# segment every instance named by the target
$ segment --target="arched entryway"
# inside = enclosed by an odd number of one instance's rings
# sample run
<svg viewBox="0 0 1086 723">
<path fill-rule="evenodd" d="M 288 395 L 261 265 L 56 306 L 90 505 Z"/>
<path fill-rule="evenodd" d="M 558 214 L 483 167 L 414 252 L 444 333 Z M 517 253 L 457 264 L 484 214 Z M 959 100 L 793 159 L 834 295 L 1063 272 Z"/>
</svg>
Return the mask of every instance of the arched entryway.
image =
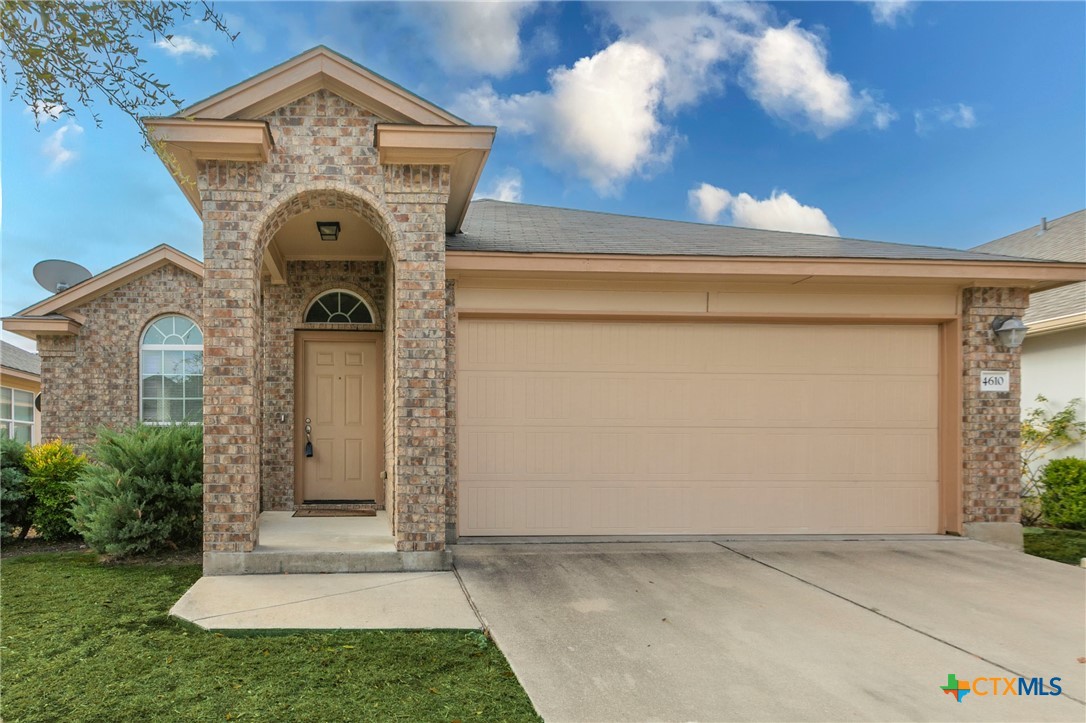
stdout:
<svg viewBox="0 0 1086 723">
<path fill-rule="evenodd" d="M 385 430 L 386 421 L 394 418 L 395 362 L 385 354 L 395 349 L 394 314 L 396 232 L 387 211 L 369 193 L 330 188 L 304 191 L 280 200 L 258 221 L 261 256 L 260 312 L 261 418 L 261 508 L 263 513 L 348 515 L 374 511 L 385 523 L 390 536 L 394 527 L 394 430 Z"/>
</svg>

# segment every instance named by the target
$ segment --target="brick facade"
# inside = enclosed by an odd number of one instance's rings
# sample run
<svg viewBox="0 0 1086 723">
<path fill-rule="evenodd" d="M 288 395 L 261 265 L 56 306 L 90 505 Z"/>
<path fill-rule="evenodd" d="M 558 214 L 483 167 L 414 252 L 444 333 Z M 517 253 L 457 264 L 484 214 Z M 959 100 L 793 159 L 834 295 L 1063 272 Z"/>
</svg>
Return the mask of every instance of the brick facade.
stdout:
<svg viewBox="0 0 1086 723">
<path fill-rule="evenodd" d="M 997 344 L 991 328 L 993 320 L 999 316 L 1014 316 L 1021 318 L 1028 306 L 1028 290 L 1019 288 L 971 288 L 963 290 L 962 307 L 962 364 L 963 382 L 962 417 L 963 453 L 962 486 L 963 521 L 967 526 L 973 523 L 1018 523 L 1020 510 L 1020 349 L 1007 349 Z M 1010 372 L 1009 392 L 980 392 L 979 376 L 985 370 Z"/>
<path fill-rule="evenodd" d="M 385 263 L 353 261 L 292 261 L 287 264 L 286 285 L 263 285 L 263 337 L 260 354 L 264 362 L 263 413 L 264 440 L 261 493 L 263 510 L 294 510 L 294 463 L 295 331 L 329 329 L 359 331 L 382 331 L 386 303 Z M 317 324 L 304 322 L 305 311 L 314 299 L 333 289 L 347 290 L 357 294 L 365 300 L 375 318 L 373 324 Z"/>
<path fill-rule="evenodd" d="M 75 445 L 80 451 L 88 451 L 95 440 L 95 431 L 101 426 L 118 429 L 138 423 L 140 416 L 139 347 L 143 333 L 150 323 L 164 314 L 181 314 L 198 323 L 202 328 L 201 279 L 173 265 L 166 265 L 133 279 L 126 284 L 75 309 L 86 321 L 77 336 L 42 336 L 37 340 L 42 363 L 42 440 L 60 438 Z"/>
<path fill-rule="evenodd" d="M 286 221 L 304 211 L 322 208 L 347 209 L 369 222 L 388 242 L 394 275 L 387 294 L 394 313 L 387 319 L 393 384 L 386 397 L 394 450 L 387 463 L 397 548 L 402 551 L 433 551 L 445 548 L 445 218 L 450 182 L 448 166 L 381 166 L 373 141 L 376 117 L 323 89 L 266 116 L 274 144 L 268 163 L 201 162 L 197 182 L 204 209 L 205 316 L 209 321 L 205 337 L 205 552 L 248 552 L 255 547 L 262 479 L 266 471 L 275 481 L 264 504 L 282 504 L 286 465 L 280 456 L 261 457 L 261 439 L 279 440 L 286 432 L 282 424 L 269 425 L 285 402 L 282 382 L 270 382 L 266 398 L 260 351 L 265 313 L 269 324 L 267 379 L 277 376 L 272 365 L 293 357 L 279 347 L 284 331 L 280 307 L 261 309 L 260 301 L 279 303 L 279 292 L 259 288 L 263 251 Z"/>
<path fill-rule="evenodd" d="M 458 441 L 456 407 L 457 401 L 457 367 L 456 344 L 457 317 L 455 304 L 456 286 L 454 281 L 450 280 L 446 282 L 446 443 L 445 447 L 446 463 L 446 488 L 445 492 L 446 534 L 450 542 L 455 541 L 456 535 L 458 508 L 458 487 L 457 483 L 458 465 Z"/>
<path fill-rule="evenodd" d="M 59 436 L 86 449 L 97 425 L 124 426 L 138 420 L 138 340 L 147 324 L 164 313 L 180 313 L 198 322 L 204 333 L 205 552 L 214 553 L 250 552 L 256 547 L 260 510 L 288 510 L 294 507 L 294 332 L 328 327 L 303 322 L 306 306 L 323 291 L 345 288 L 364 297 L 374 314 L 374 323 L 333 328 L 384 332 L 384 497 L 377 502 L 388 510 L 399 552 L 440 552 L 455 535 L 458 515 L 456 405 L 456 284 L 445 278 L 445 209 L 450 189 L 449 166 L 381 165 L 374 144 L 376 116 L 323 89 L 265 116 L 274 144 L 267 163 L 202 161 L 196 178 L 204 219 L 204 280 L 170 265 L 149 272 L 75 310 L 87 318 L 78 336 L 41 336 L 44 438 Z M 1019 351 L 996 346 L 990 328 L 994 316 L 1023 314 L 1029 299 L 1026 289 L 966 288 L 962 298 L 962 512 L 965 525 L 1018 523 Z M 284 285 L 261 279 L 264 251 L 287 220 L 315 209 L 336 209 L 360 216 L 382 235 L 389 249 L 389 261 L 287 261 Z M 985 368 L 1011 372 L 1011 392 L 980 393 L 977 378 Z"/>
</svg>

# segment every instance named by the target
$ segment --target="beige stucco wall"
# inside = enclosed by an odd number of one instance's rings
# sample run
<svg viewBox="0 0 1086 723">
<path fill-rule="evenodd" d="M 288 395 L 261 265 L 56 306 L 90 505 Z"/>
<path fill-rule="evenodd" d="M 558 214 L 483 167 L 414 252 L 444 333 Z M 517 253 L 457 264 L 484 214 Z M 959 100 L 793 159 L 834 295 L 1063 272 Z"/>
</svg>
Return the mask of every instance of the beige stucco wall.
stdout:
<svg viewBox="0 0 1086 723">
<path fill-rule="evenodd" d="M 1022 399 L 1023 413 L 1039 405 L 1035 400 L 1039 394 L 1049 399 L 1048 409 L 1057 410 L 1073 399 L 1086 400 L 1086 326 L 1060 332 L 1028 337 L 1023 345 L 1022 362 Z M 1055 455 L 1086 458 L 1086 443 L 1080 443 Z M 1083 419 L 1086 414 L 1080 404 L 1078 418 Z"/>
</svg>

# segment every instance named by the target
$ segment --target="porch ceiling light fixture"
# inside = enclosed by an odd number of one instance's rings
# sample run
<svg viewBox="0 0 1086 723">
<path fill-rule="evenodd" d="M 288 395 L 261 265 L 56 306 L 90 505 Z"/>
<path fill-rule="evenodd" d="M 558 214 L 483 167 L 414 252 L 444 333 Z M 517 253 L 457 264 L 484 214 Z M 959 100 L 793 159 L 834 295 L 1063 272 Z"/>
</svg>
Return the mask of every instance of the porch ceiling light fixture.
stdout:
<svg viewBox="0 0 1086 723">
<path fill-rule="evenodd" d="M 340 223 L 336 221 L 317 221 L 316 224 L 321 240 L 328 241 L 334 241 L 338 240 L 340 229 Z"/>
<path fill-rule="evenodd" d="M 1025 338 L 1028 328 L 1021 320 L 1015 317 L 1003 316 L 999 316 L 994 319 L 992 325 L 992 329 L 999 343 L 1004 347 L 1008 349 L 1016 348 L 1021 346 Z"/>
</svg>

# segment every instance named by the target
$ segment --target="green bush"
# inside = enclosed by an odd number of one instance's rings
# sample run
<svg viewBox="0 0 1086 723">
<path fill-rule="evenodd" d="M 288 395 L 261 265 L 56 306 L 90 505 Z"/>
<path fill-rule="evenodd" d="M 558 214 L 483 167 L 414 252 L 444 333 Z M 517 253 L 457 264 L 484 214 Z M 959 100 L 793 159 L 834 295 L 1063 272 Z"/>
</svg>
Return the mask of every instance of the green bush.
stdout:
<svg viewBox="0 0 1086 723">
<path fill-rule="evenodd" d="M 1075 458 L 1055 459 L 1048 463 L 1043 470 L 1041 501 L 1043 517 L 1048 525 L 1058 528 L 1078 530 L 1086 529 L 1086 460 Z"/>
<path fill-rule="evenodd" d="M 46 542 L 74 537 L 75 533 L 72 526 L 73 485 L 87 463 L 86 456 L 77 454 L 72 446 L 57 439 L 29 448 L 26 452 L 24 458 L 28 481 L 28 488 L 33 498 L 30 514 L 32 526 Z"/>
<path fill-rule="evenodd" d="M 5 437 L 0 438 L 0 533 L 5 538 L 11 537 L 15 529 L 19 529 L 19 539 L 25 539 L 31 527 L 31 509 L 33 498 L 28 486 L 25 458 L 27 445 Z"/>
<path fill-rule="evenodd" d="M 202 429 L 198 426 L 172 426 L 140 426 L 121 432 L 101 430 L 92 455 L 97 462 L 85 469 L 75 489 L 74 526 L 88 544 L 99 553 L 119 557 L 197 546 L 202 538 Z"/>
</svg>

